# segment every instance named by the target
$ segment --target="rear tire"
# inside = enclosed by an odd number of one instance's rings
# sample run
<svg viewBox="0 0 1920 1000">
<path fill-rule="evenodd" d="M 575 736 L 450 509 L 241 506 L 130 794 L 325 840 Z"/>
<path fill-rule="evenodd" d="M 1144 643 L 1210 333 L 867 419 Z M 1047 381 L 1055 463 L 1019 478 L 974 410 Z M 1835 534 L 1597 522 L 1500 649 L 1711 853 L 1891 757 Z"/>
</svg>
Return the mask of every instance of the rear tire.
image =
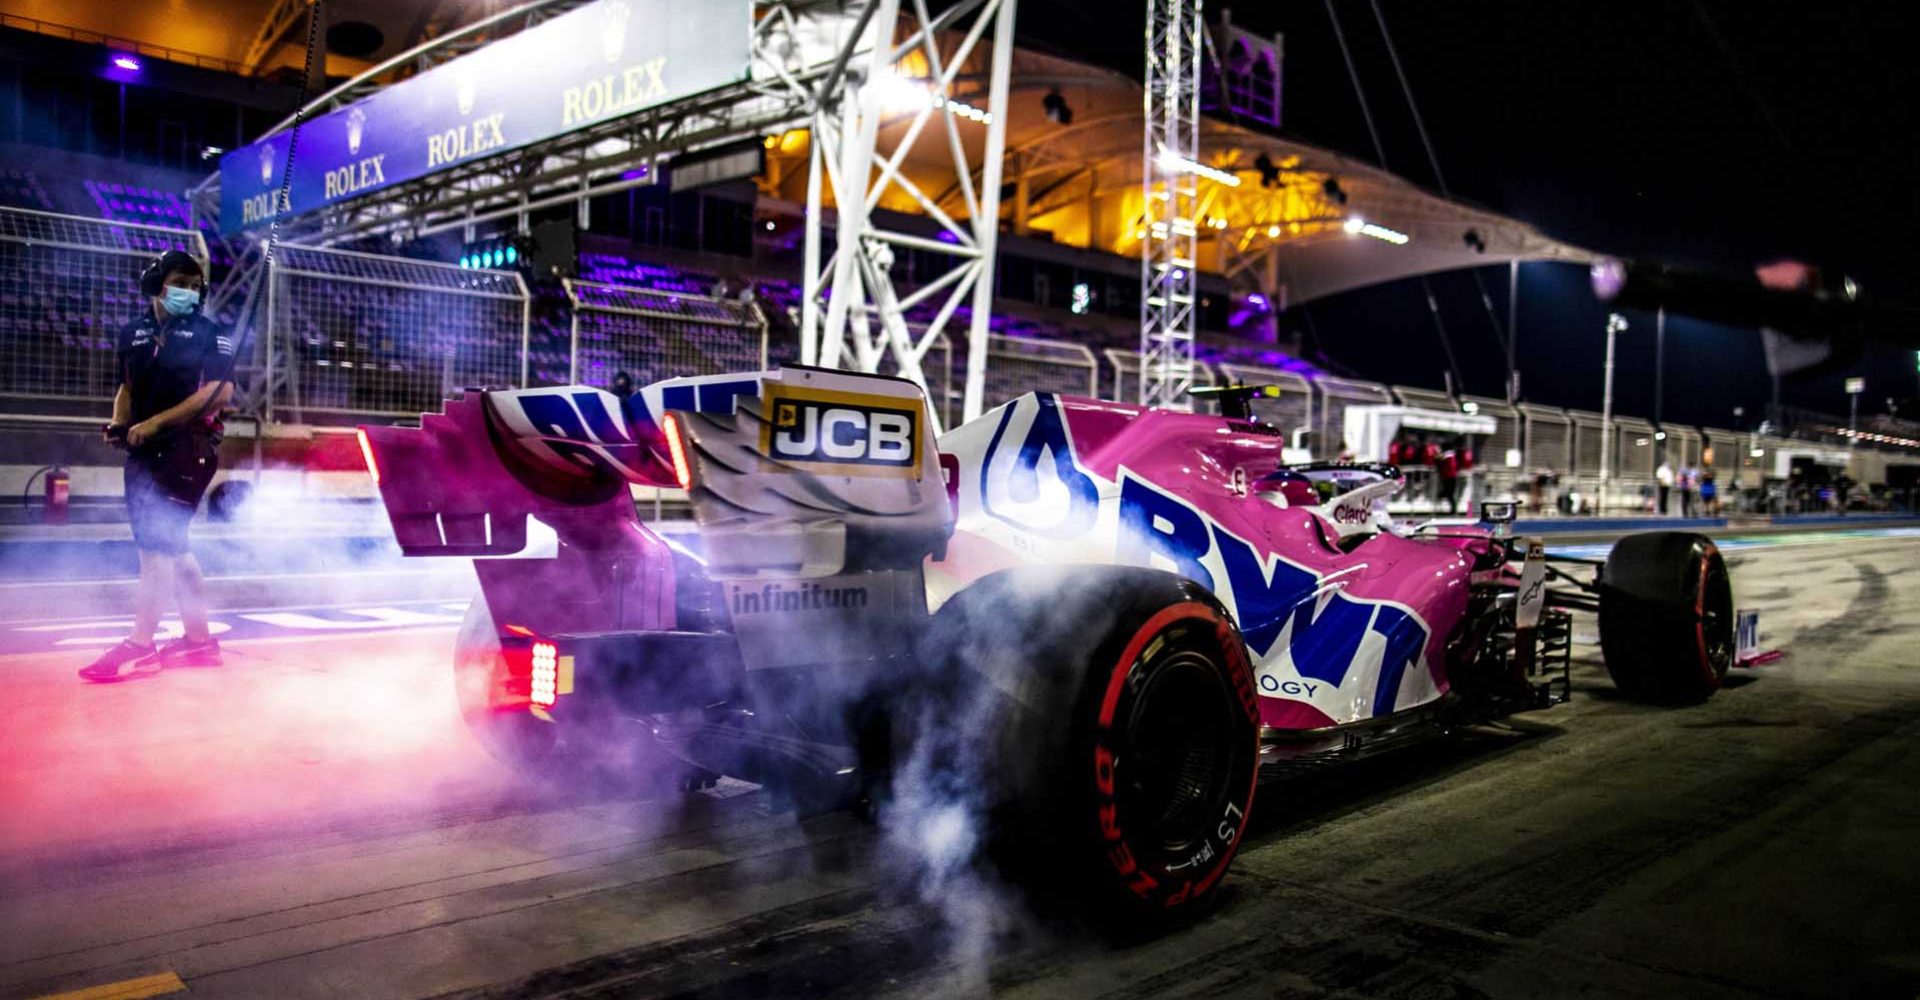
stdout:
<svg viewBox="0 0 1920 1000">
<path fill-rule="evenodd" d="M 1716 545 L 1704 535 L 1676 532 L 1651 532 L 1624 537 L 1614 546 L 1601 573 L 1599 623 L 1605 663 L 1618 688 L 1629 697 L 1658 703 L 1683 704 L 1703 701 L 1719 689 L 1734 656 L 1734 618 L 1729 574 Z"/>
<path fill-rule="evenodd" d="M 1252 806 L 1258 755 L 1258 712 L 1254 678 L 1243 644 L 1226 613 L 1205 589 L 1169 573 L 1105 567 L 1096 569 L 1028 569 L 998 573 L 973 584 L 942 608 L 929 629 L 926 661 L 937 669 L 925 680 L 944 687 L 943 702 L 920 714 L 932 723 L 911 758 L 929 767 L 908 770 L 905 800 L 931 792 L 938 801 L 978 796 L 989 855 L 1006 874 L 1033 890 L 1065 892 L 1078 909 L 1137 928 L 1193 914 L 1230 867 Z"/>
</svg>

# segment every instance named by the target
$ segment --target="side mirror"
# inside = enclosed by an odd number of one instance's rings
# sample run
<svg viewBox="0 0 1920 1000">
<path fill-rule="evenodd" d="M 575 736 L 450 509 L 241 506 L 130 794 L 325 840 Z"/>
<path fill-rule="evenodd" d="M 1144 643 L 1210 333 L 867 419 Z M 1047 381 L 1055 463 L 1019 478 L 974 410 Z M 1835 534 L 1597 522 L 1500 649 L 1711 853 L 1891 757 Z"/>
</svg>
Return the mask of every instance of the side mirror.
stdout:
<svg viewBox="0 0 1920 1000">
<path fill-rule="evenodd" d="M 1501 501 L 1491 502 L 1483 501 L 1480 505 L 1481 520 L 1490 523 L 1499 525 L 1510 524 L 1516 519 L 1518 506 L 1517 502 L 1509 501 Z"/>
</svg>

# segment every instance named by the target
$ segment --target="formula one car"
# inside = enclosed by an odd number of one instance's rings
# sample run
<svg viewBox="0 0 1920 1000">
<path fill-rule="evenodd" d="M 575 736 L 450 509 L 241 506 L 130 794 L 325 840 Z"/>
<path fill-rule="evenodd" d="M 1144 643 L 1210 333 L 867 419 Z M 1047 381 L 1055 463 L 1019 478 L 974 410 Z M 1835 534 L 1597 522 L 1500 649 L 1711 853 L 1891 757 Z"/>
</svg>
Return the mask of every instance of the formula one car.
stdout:
<svg viewBox="0 0 1920 1000">
<path fill-rule="evenodd" d="M 1007 871 L 1134 915 L 1187 913 L 1219 884 L 1243 835 L 1260 770 L 1323 764 L 1566 699 L 1573 610 L 1597 611 L 1607 666 L 1621 690 L 1649 701 L 1690 702 L 1712 695 L 1733 659 L 1734 617 L 1727 568 L 1709 539 L 1652 532 L 1623 539 L 1604 562 L 1550 559 L 1538 541 L 1509 537 L 1512 508 L 1487 505 L 1493 524 L 1402 526 L 1385 515 L 1400 474 L 1381 464 L 1282 464 L 1282 433 L 1249 418 L 1250 388 L 1215 390 L 1220 417 L 1031 392 L 935 438 L 922 390 L 905 380 L 800 366 L 755 373 L 665 380 L 625 400 L 585 386 L 467 393 L 413 428 L 364 426 L 360 442 L 406 555 L 474 557 L 480 587 L 455 654 L 463 714 L 494 755 L 536 776 L 559 776 L 616 733 L 639 731 L 646 746 L 698 771 L 761 783 L 798 808 L 941 806 L 978 820 L 987 854 Z M 638 520 L 629 484 L 686 489 L 698 531 L 676 534 Z"/>
</svg>

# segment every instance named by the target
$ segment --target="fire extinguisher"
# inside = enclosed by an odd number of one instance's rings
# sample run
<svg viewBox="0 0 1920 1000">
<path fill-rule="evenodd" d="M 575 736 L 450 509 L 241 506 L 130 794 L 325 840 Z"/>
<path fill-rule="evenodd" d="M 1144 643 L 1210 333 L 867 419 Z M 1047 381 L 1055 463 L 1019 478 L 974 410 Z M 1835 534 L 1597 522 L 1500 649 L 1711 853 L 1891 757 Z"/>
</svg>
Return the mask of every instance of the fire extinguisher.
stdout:
<svg viewBox="0 0 1920 1000">
<path fill-rule="evenodd" d="M 23 492 L 23 505 L 27 495 L 31 495 L 34 479 L 44 474 L 44 503 L 41 520 L 47 524 L 64 524 L 68 522 L 70 494 L 70 475 L 63 466 L 53 465 L 43 467 L 30 476 Z"/>
</svg>

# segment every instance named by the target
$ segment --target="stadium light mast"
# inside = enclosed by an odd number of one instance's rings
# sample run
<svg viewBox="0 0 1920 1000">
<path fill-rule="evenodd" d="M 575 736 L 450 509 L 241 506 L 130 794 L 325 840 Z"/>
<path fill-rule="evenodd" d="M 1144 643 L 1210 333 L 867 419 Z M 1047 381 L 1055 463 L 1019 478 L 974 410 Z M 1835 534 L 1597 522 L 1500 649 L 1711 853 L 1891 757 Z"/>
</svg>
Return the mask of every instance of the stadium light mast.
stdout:
<svg viewBox="0 0 1920 1000">
<path fill-rule="evenodd" d="M 1189 410 L 1195 363 L 1199 174 L 1199 118 L 1202 41 L 1201 0 L 1148 0 L 1142 165 L 1140 403 L 1152 406 Z"/>
<path fill-rule="evenodd" d="M 805 237 L 801 345 L 803 363 L 873 372 L 889 368 L 926 387 L 922 362 L 962 305 L 970 306 L 963 418 L 983 412 L 1008 101 L 1017 0 L 965 0 L 929 17 L 926 0 L 871 0 L 867 7 L 843 15 L 854 28 L 837 70 L 821 81 L 813 107 Z M 918 141 L 949 158 L 966 216 L 957 220 L 907 176 L 904 164 Z M 876 222 L 873 212 L 890 190 L 910 200 L 940 229 L 933 238 Z M 955 87 L 983 37 L 990 39 L 985 93 Z M 920 254 L 919 287 L 902 297 L 891 275 L 897 249 Z M 832 195 L 836 249 L 825 256 L 826 194 Z M 909 328 L 907 313 L 924 303 L 935 312 L 921 329 Z M 890 153 L 879 150 L 882 127 L 895 138 Z M 957 44 L 943 50 L 942 35 L 959 36 Z M 977 173 L 968 146 L 979 149 Z"/>
</svg>

